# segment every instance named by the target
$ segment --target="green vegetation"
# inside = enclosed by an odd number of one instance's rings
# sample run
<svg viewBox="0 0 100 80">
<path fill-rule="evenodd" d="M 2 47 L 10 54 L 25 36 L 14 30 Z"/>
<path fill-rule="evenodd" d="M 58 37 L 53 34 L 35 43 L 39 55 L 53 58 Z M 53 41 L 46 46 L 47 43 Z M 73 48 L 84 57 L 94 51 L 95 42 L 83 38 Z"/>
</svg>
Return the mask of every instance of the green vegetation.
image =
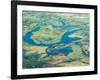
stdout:
<svg viewBox="0 0 100 80">
<path fill-rule="evenodd" d="M 29 55 L 24 53 L 23 58 L 23 67 L 26 68 L 39 68 L 44 67 L 45 64 L 47 64 L 49 59 L 44 56 L 41 57 L 41 56 L 42 55 L 37 52 L 34 53 Z"/>
<path fill-rule="evenodd" d="M 37 44 L 54 44 L 54 45 L 49 47 L 47 46 L 42 46 L 32 45 L 27 42 L 29 40 L 26 41 L 25 42 L 23 38 L 23 67 L 24 69 L 35 68 L 54 67 L 58 67 L 81 66 L 85 66 L 89 65 L 90 61 L 88 60 L 90 59 L 89 40 L 90 34 L 89 36 L 90 31 L 89 27 L 90 21 L 89 17 L 90 18 L 89 14 L 85 13 L 65 13 L 55 12 L 57 13 L 51 12 L 45 12 L 27 11 L 23 11 L 22 16 L 23 34 L 22 37 L 23 37 L 29 33 L 33 30 L 39 27 L 39 29 L 31 33 L 32 34 L 29 38 L 29 39 L 31 39 L 30 43 L 31 42 L 33 41 Z M 53 43 L 59 42 L 62 38 L 65 32 L 69 32 L 70 31 L 78 29 L 80 30 L 72 34 L 68 35 L 68 38 L 72 38 L 72 39 L 76 37 L 81 38 L 80 40 L 74 41 L 70 43 L 65 43 L 55 44 Z M 64 49 L 66 54 L 68 49 L 67 46 L 71 47 L 71 52 L 67 55 L 63 55 Z M 58 52 L 57 51 L 60 53 L 56 55 L 48 55 L 46 51 L 51 52 L 54 54 Z M 66 38 L 65 40 L 67 40 L 67 36 Z M 66 42 L 68 41 L 64 41 Z"/>
</svg>

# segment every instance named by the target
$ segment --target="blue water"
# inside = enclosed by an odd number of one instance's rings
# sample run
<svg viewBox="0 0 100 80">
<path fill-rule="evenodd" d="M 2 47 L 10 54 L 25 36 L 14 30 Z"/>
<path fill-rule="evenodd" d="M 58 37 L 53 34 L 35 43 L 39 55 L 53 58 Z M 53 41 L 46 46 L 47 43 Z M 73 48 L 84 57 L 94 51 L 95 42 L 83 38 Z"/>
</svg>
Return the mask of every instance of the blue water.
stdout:
<svg viewBox="0 0 100 80">
<path fill-rule="evenodd" d="M 34 36 L 34 32 L 38 32 L 40 29 L 41 25 L 37 25 L 36 28 L 29 32 L 24 36 L 23 35 L 23 40 L 29 44 L 33 46 L 44 46 L 49 47 L 47 49 L 51 48 L 55 45 L 63 44 L 67 44 L 66 45 L 74 41 L 82 39 L 78 37 L 73 38 L 67 37 L 70 35 L 80 30 L 79 29 L 75 30 L 72 30 L 68 32 L 65 32 L 61 39 L 57 42 L 55 43 L 49 44 L 41 43 L 39 44 L 35 42 L 35 41 L 30 38 L 33 34 Z M 46 50 L 47 54 L 50 55 L 56 55 L 61 53 L 64 54 L 69 54 L 71 51 L 72 53 L 72 51 L 71 47 L 63 47 L 65 48 L 54 49 L 50 51 Z M 65 26 L 63 25 L 65 25 L 63 20 L 59 17 L 57 17 L 61 22 L 62 20 L 62 26 L 60 27 L 61 29 L 65 29 L 67 27 Z M 53 28 L 59 28 L 58 26 L 52 25 Z M 71 26 L 66 26 L 69 27 Z"/>
<path fill-rule="evenodd" d="M 55 48 L 51 50 L 48 50 L 52 48 L 52 47 L 46 49 L 47 54 L 50 55 L 54 55 L 63 54 L 68 55 L 69 53 L 73 51 L 71 46 L 65 46 L 67 47 L 59 48 Z"/>
</svg>

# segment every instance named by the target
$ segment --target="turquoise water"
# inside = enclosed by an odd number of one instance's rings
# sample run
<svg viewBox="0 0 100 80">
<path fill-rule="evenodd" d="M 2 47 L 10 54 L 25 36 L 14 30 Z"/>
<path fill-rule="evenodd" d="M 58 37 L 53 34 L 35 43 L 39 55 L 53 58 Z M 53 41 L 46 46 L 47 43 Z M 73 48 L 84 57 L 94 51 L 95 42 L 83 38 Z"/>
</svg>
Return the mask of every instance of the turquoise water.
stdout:
<svg viewBox="0 0 100 80">
<path fill-rule="evenodd" d="M 23 68 L 36 68 L 53 67 L 78 66 L 84 66 L 89 65 L 89 53 L 90 55 L 89 46 L 89 14 L 81 13 L 64 13 L 56 12 L 58 13 L 52 12 L 43 12 L 27 11 L 23 11 L 22 17 L 23 31 L 23 52 Z"/>
<path fill-rule="evenodd" d="M 38 44 L 35 42 L 33 42 L 35 41 L 30 38 L 33 34 L 34 36 L 34 32 L 38 32 L 40 30 L 40 26 L 36 26 L 36 28 L 26 34 L 23 38 L 24 41 L 33 46 L 45 46 L 49 48 L 51 48 L 55 45 L 64 44 L 68 44 L 73 42 L 74 41 L 80 40 L 82 38 L 77 37 L 73 38 L 67 37 L 70 35 L 78 31 L 79 31 L 79 29 L 70 31 L 69 32 L 65 32 L 61 39 L 59 40 L 60 41 L 52 44 L 48 44 L 42 43 Z M 62 48 L 56 49 L 49 51 L 46 50 L 47 54 L 50 55 L 55 55 L 60 54 L 60 53 L 68 55 L 66 54 L 69 54 L 71 51 L 72 53 L 72 51 L 71 47 L 66 47 Z M 68 25 L 67 27 L 69 27 Z M 67 52 L 68 53 L 66 53 L 66 52 Z"/>
</svg>

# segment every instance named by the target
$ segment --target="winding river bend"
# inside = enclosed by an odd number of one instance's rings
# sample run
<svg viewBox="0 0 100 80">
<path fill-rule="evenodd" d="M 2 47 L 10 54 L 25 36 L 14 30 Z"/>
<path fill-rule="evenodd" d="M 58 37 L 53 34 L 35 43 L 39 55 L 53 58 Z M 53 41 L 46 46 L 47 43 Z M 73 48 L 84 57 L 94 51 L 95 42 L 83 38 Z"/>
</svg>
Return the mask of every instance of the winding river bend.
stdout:
<svg viewBox="0 0 100 80">
<path fill-rule="evenodd" d="M 82 38 L 76 37 L 72 38 L 68 37 L 68 36 L 77 32 L 77 31 L 81 31 L 79 29 L 69 30 L 71 31 L 66 31 L 59 40 L 58 42 L 53 43 L 49 43 L 41 42 L 40 44 L 35 42 L 34 39 L 31 39 L 31 36 L 34 35 L 34 32 L 39 32 L 41 25 L 37 25 L 36 27 L 35 25 L 35 28 L 29 32 L 24 36 L 23 35 L 23 40 L 29 44 L 33 46 L 45 46 L 49 48 L 46 49 L 46 53 L 49 55 L 54 55 L 62 53 L 63 54 L 70 54 L 68 53 L 72 52 L 72 50 L 70 46 L 65 46 L 68 44 L 73 43 L 71 42 L 79 40 Z M 44 21 L 44 22 L 49 24 L 52 25 L 52 28 L 55 28 L 53 29 L 58 28 L 61 30 L 66 30 L 64 29 L 68 30 L 66 29 L 71 27 L 73 26 L 70 26 L 64 23 L 64 19 L 63 19 L 59 16 L 55 16 L 61 23 L 61 25 L 59 26 L 54 25 L 54 22 L 49 20 L 52 20 L 49 18 Z M 58 48 L 54 48 L 55 45 L 58 46 L 61 44 L 64 44 L 64 46 Z"/>
<path fill-rule="evenodd" d="M 40 26 L 36 26 L 36 28 L 29 32 L 24 36 L 23 35 L 23 40 L 29 44 L 33 46 L 45 46 L 49 48 L 50 49 L 51 48 L 55 45 L 64 44 L 68 44 L 74 41 L 82 39 L 78 37 L 73 38 L 67 37 L 70 35 L 78 31 L 79 31 L 79 29 L 75 30 L 70 30 L 72 31 L 65 32 L 61 39 L 57 42 L 55 43 L 50 43 L 52 44 L 48 43 L 50 44 L 43 43 L 43 42 L 39 44 L 34 41 L 34 38 L 32 41 L 31 36 L 34 35 L 34 32 L 38 32 L 40 30 Z M 55 55 L 60 53 L 64 54 L 68 54 L 69 53 L 72 51 L 71 48 L 72 47 L 63 47 L 65 48 L 54 49 L 50 51 L 48 51 L 48 49 L 46 50 L 47 54 L 51 55 Z"/>
<path fill-rule="evenodd" d="M 23 36 L 22 34 L 23 43 L 22 48 L 23 56 L 23 69 L 39 68 L 58 67 L 65 67 L 83 66 L 89 66 L 90 64 L 90 43 L 89 45 L 90 39 L 90 14 L 86 13 L 82 13 L 58 12 L 53 12 L 29 11 L 25 10 L 22 14 L 22 29 Z"/>
</svg>

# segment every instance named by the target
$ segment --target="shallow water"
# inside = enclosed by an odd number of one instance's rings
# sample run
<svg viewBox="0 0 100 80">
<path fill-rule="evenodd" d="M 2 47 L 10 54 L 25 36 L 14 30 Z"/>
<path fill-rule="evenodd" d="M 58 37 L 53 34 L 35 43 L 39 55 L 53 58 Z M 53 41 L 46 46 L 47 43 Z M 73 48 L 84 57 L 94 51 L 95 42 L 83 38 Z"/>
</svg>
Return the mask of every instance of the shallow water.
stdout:
<svg viewBox="0 0 100 80">
<path fill-rule="evenodd" d="M 89 33 L 89 14 L 84 14 L 84 16 L 80 14 L 74 13 L 73 13 L 71 17 L 69 18 L 69 16 L 66 17 L 66 14 L 71 14 L 69 13 L 63 13 L 66 18 L 65 18 L 60 15 L 61 13 L 49 13 L 49 12 L 42 14 L 42 11 L 40 15 L 40 11 L 38 16 L 38 12 L 33 12 L 27 13 L 30 11 L 24 11 L 23 18 L 23 53 L 23 68 L 38 68 L 48 67 L 71 66 L 75 66 L 75 62 L 76 64 L 76 66 L 87 65 L 89 64 L 89 60 L 89 56 L 87 56 L 87 54 L 84 49 L 86 48 L 81 48 L 87 45 L 89 45 L 89 38 L 88 39 Z M 80 24 L 76 26 L 76 24 L 72 26 L 71 23 L 72 22 L 76 22 Z M 57 57 L 63 57 L 65 58 L 58 59 L 56 62 Z M 76 17 L 76 14 L 78 15 L 78 18 L 74 18 L 75 15 Z M 46 16 L 44 15 L 50 15 L 45 18 L 42 18 Z M 57 63 L 60 61 L 64 61 L 58 64 Z M 85 18 L 87 19 L 82 19 L 81 17 Z M 40 22 L 38 21 L 36 21 L 40 19 Z M 37 15 L 37 18 L 33 18 L 36 17 Z M 27 27 L 24 28 L 24 26 L 25 26 Z M 43 22 L 41 22 L 42 19 Z M 65 19 L 67 19 L 68 17 L 68 20 Z M 33 25 L 35 26 L 30 26 Z M 83 32 L 86 31 L 85 33 Z M 88 64 L 84 64 L 87 63 L 88 63 Z M 39 46 L 39 50 L 38 48 Z M 37 60 L 36 58 L 37 56 Z M 55 62 L 56 64 L 54 64 Z M 27 17 L 28 16 L 30 17 Z M 40 16 L 42 17 L 39 17 Z M 57 20 L 54 20 L 55 19 Z M 84 24 L 86 25 L 83 25 Z M 39 37 L 36 37 L 37 36 Z M 85 43 L 87 44 L 84 44 Z M 82 53 L 83 52 L 85 53 Z M 86 61 L 83 61 L 84 60 Z"/>
</svg>

